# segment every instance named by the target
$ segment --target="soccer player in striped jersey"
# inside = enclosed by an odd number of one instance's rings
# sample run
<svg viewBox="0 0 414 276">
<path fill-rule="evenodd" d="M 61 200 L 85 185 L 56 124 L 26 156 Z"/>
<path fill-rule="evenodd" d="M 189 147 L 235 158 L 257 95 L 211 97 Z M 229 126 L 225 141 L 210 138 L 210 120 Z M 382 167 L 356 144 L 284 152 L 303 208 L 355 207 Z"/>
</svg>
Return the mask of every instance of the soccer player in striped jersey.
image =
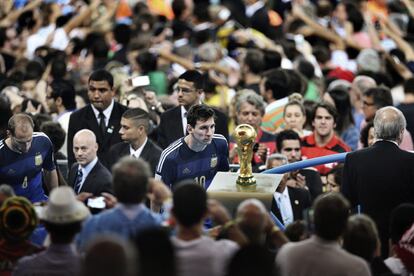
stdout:
<svg viewBox="0 0 414 276">
<path fill-rule="evenodd" d="M 228 171 L 229 169 L 227 140 L 221 134 L 214 134 L 215 130 L 215 114 L 213 109 L 205 105 L 201 104 L 190 108 L 187 115 L 187 127 L 188 135 L 170 144 L 162 153 L 156 171 L 155 177 L 161 180 L 171 188 L 177 182 L 184 179 L 194 179 L 202 188 L 207 189 L 215 175 L 217 171 Z"/>
</svg>

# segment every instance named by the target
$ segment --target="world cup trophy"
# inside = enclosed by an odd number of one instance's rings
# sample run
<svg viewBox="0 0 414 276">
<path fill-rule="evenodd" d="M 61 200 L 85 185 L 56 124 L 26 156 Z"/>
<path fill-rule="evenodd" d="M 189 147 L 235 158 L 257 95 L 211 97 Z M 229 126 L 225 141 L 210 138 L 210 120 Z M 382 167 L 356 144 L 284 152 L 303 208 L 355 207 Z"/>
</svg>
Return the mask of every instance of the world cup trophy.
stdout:
<svg viewBox="0 0 414 276">
<path fill-rule="evenodd" d="M 255 141 L 257 134 L 254 128 L 247 124 L 241 124 L 236 127 L 234 136 L 237 144 L 237 150 L 239 158 L 240 168 L 240 173 L 237 179 L 236 183 L 243 189 L 255 189 L 256 185 L 256 180 L 252 173 L 252 167 L 251 163 L 253 155 L 253 149 Z"/>
</svg>

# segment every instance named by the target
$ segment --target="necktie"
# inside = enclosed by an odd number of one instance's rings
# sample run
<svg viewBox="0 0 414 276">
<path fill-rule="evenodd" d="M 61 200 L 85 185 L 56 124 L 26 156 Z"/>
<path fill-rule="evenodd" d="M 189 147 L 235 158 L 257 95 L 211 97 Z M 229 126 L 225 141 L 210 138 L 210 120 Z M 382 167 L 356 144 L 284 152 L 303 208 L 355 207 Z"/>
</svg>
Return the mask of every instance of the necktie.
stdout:
<svg viewBox="0 0 414 276">
<path fill-rule="evenodd" d="M 80 192 L 81 184 L 83 177 L 83 173 L 81 168 L 79 168 L 77 172 L 77 173 L 74 189 L 76 194 L 78 194 Z"/>
<path fill-rule="evenodd" d="M 105 116 L 103 112 L 101 111 L 100 110 L 99 117 L 100 121 L 99 122 L 99 127 L 101 131 L 102 135 L 105 135 L 106 127 L 105 120 Z"/>
</svg>

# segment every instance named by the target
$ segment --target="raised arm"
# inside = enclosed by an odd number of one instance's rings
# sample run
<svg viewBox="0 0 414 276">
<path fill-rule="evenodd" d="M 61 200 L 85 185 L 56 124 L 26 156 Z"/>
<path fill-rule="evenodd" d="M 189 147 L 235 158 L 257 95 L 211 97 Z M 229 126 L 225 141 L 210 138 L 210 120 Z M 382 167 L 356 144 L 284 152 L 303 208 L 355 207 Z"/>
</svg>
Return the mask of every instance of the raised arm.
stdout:
<svg viewBox="0 0 414 276">
<path fill-rule="evenodd" d="M 67 34 L 68 34 L 75 28 L 82 24 L 83 21 L 91 15 L 93 11 L 97 9 L 101 2 L 101 0 L 94 0 L 90 2 L 90 3 L 87 7 L 82 9 L 82 10 L 78 15 L 74 17 L 63 27 L 66 33 Z"/>
<path fill-rule="evenodd" d="M 44 0 L 34 0 L 30 2 L 27 5 L 20 9 L 13 9 L 9 12 L 5 18 L 1 19 L 0 23 L 0 27 L 5 27 L 10 26 L 16 22 L 20 15 L 24 13 L 25 12 L 32 10 L 39 6 L 42 2 Z"/>
<path fill-rule="evenodd" d="M 392 39 L 397 45 L 397 47 L 403 51 L 406 57 L 407 62 L 408 61 L 413 61 L 414 59 L 414 51 L 409 43 L 408 43 L 400 36 L 396 33 L 392 31 L 387 23 L 387 21 L 380 21 L 382 28 L 382 29 L 386 35 Z"/>
</svg>

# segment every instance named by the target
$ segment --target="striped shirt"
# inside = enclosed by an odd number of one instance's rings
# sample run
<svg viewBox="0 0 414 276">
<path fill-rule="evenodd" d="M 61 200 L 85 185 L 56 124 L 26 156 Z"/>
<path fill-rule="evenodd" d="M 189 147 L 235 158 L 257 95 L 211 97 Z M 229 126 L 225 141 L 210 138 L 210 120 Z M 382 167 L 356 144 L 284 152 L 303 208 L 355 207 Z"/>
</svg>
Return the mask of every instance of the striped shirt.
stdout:
<svg viewBox="0 0 414 276">
<path fill-rule="evenodd" d="M 4 140 L 0 140 L 0 183 L 6 183 L 13 187 L 16 195 L 25 197 L 34 202 L 42 201 L 47 199 L 42 186 L 42 170 L 44 169 L 50 171 L 54 170 L 55 168 L 53 157 L 53 149 L 51 141 L 44 133 L 38 132 L 34 132 L 30 150 L 26 153 L 19 153 L 12 150 L 8 147 Z"/>
<path fill-rule="evenodd" d="M 191 150 L 182 138 L 174 142 L 162 152 L 156 171 L 155 177 L 162 180 L 167 185 L 171 187 L 177 182 L 186 179 L 193 179 L 201 186 L 207 190 L 217 171 L 228 171 L 229 169 L 227 140 L 221 134 L 214 134 L 213 138 L 211 143 L 207 145 L 205 149 L 199 152 Z"/>
</svg>

